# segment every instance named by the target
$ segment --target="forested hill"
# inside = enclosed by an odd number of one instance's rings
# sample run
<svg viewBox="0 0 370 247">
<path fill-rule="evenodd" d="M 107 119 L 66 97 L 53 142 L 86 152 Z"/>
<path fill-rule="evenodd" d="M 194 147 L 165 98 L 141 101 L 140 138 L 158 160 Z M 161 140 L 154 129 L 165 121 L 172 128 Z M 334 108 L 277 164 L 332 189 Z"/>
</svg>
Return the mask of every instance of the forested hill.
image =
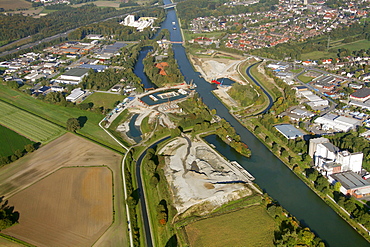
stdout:
<svg viewBox="0 0 370 247">
<path fill-rule="evenodd" d="M 182 21 L 183 28 L 187 28 L 187 24 L 191 20 L 198 17 L 202 17 L 215 16 L 215 17 L 229 15 L 234 15 L 242 13 L 250 13 L 260 11 L 267 11 L 276 8 L 276 5 L 280 2 L 277 0 L 260 0 L 259 3 L 253 4 L 248 6 L 240 5 L 234 6 L 231 8 L 228 6 L 223 4 L 229 1 L 221 0 L 187 0 L 178 3 L 176 7 L 180 18 L 183 22 Z"/>
<path fill-rule="evenodd" d="M 38 40 L 47 37 L 84 25 L 97 21 L 122 14 L 128 13 L 138 9 L 137 7 L 123 10 L 117 10 L 112 7 L 101 8 L 92 4 L 88 4 L 78 8 L 74 8 L 67 6 L 61 10 L 51 13 L 44 17 L 36 18 L 20 15 L 22 14 L 6 15 L 0 15 L 0 43 L 5 44 L 34 34 L 33 40 Z"/>
</svg>

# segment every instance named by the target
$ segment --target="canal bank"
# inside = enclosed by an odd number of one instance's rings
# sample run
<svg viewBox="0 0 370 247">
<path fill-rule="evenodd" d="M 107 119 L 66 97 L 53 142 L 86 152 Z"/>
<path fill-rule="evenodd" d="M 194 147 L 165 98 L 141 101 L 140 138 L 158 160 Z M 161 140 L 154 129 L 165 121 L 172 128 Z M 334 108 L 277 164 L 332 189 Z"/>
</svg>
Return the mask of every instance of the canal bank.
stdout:
<svg viewBox="0 0 370 247">
<path fill-rule="evenodd" d="M 241 156 L 226 145 L 214 140 L 208 140 L 214 144 L 219 152 L 230 160 L 236 160 L 257 179 L 254 181 L 265 191 L 276 200 L 306 226 L 307 226 L 330 246 L 369 246 L 369 243 L 363 238 L 349 225 L 339 216 L 308 187 L 287 167 L 274 155 L 252 134 L 231 115 L 228 110 L 211 92 L 213 87 L 203 79 L 199 77 L 199 73 L 194 71 L 187 57 L 184 46 L 179 45 L 173 45 L 174 54 L 186 81 L 194 81 L 197 85 L 196 90 L 202 98 L 205 104 L 211 109 L 216 109 L 218 115 L 226 119 L 235 129 L 245 143 L 249 146 L 252 151 L 252 157 L 248 159 Z M 169 28 L 171 35 L 171 41 L 181 41 L 181 36 Z M 175 10 L 168 10 L 168 17 L 166 21 L 170 23 L 176 16 Z M 166 24 L 161 26 L 166 28 Z"/>
</svg>

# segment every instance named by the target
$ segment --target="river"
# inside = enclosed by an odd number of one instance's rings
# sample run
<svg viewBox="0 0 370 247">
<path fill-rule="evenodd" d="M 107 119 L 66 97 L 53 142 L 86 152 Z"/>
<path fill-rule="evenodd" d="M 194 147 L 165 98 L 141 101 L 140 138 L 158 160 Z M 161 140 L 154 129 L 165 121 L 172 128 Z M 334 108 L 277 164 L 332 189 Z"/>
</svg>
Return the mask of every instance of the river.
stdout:
<svg viewBox="0 0 370 247">
<path fill-rule="evenodd" d="M 237 153 L 221 141 L 215 136 L 207 137 L 207 141 L 215 145 L 218 151 L 230 160 L 236 160 L 240 164 L 256 178 L 255 183 L 276 200 L 302 223 L 307 226 L 329 246 L 341 246 L 345 247 L 352 246 L 360 247 L 365 246 L 370 246 L 370 244 L 339 216 L 310 189 L 286 166 L 275 156 L 252 134 L 243 126 L 230 114 L 225 106 L 210 92 L 215 88 L 203 79 L 199 77 L 199 73 L 195 72 L 186 55 L 185 48 L 179 44 L 173 44 L 174 55 L 187 82 L 193 80 L 197 86 L 196 90 L 199 94 L 207 106 L 211 109 L 216 109 L 218 115 L 224 118 L 234 127 L 236 131 L 241 137 L 242 141 L 248 145 L 252 152 L 252 158 L 246 158 Z M 166 28 L 170 31 L 171 37 L 171 41 L 183 41 L 174 8 L 167 11 L 167 19 L 162 23 L 162 28 Z M 177 29 L 173 31 L 172 22 L 176 23 Z M 168 0 L 164 0 L 165 5 L 171 2 Z"/>
</svg>

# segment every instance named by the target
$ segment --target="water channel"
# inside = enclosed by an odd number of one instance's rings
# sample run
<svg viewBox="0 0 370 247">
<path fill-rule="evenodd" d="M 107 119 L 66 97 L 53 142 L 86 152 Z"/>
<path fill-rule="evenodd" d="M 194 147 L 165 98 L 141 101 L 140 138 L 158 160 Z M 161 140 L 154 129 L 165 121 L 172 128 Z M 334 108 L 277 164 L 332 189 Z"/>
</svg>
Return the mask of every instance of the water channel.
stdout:
<svg viewBox="0 0 370 247">
<path fill-rule="evenodd" d="M 229 160 L 236 160 L 240 164 L 256 178 L 255 182 L 265 191 L 276 200 L 302 223 L 307 226 L 321 238 L 327 245 L 337 247 L 341 246 L 345 247 L 352 246 L 360 247 L 365 246 L 370 246 L 370 244 L 342 219 L 328 206 L 275 156 L 252 134 L 236 120 L 229 113 L 227 109 L 211 92 L 215 87 L 200 77 L 198 72 L 195 72 L 186 55 L 185 48 L 179 44 L 173 44 L 174 55 L 187 82 L 193 80 L 197 86 L 196 90 L 202 98 L 205 104 L 211 109 L 216 109 L 218 115 L 224 118 L 234 127 L 241 138 L 250 148 L 252 152 L 252 158 L 245 158 L 234 151 L 215 136 L 207 137 L 207 141 L 215 145 L 217 150 Z M 174 21 L 179 28 L 175 10 L 171 9 L 167 13 L 167 19 L 162 23 L 162 28 L 166 28 L 170 31 L 171 37 L 171 41 L 182 41 L 182 37 L 178 27 L 175 31 L 172 27 Z M 171 2 L 168 0 L 164 0 L 165 5 Z"/>
</svg>

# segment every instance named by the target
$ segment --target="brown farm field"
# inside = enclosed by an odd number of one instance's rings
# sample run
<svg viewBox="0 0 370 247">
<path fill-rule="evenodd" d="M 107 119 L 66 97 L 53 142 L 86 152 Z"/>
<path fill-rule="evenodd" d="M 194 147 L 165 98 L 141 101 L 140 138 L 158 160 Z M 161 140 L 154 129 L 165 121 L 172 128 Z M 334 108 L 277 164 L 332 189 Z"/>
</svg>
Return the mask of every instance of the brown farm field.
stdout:
<svg viewBox="0 0 370 247">
<path fill-rule="evenodd" d="M 9 201 L 10 205 L 14 205 L 15 209 L 20 212 L 21 217 L 18 224 L 3 231 L 3 233 L 10 235 L 37 246 L 91 246 L 104 232 L 109 227 L 112 222 L 112 172 L 106 167 L 77 167 L 73 168 L 63 168 L 12 197 Z"/>
<path fill-rule="evenodd" d="M 32 153 L 27 155 L 16 161 L 0 168 L 0 195 L 5 196 L 20 214 L 19 224 L 11 227 L 1 232 L 39 246 L 92 246 L 96 241 L 101 246 L 125 246 L 127 242 L 127 221 L 124 209 L 123 198 L 121 166 L 122 156 L 112 151 L 71 133 L 67 133 L 56 139 Z"/>
<path fill-rule="evenodd" d="M 274 246 L 273 243 L 275 224 L 274 220 L 270 217 L 262 206 L 252 206 L 233 212 L 197 221 L 186 226 L 185 229 L 190 246 L 204 247 L 209 246 L 217 247 L 218 246 L 231 246 L 236 247 L 259 246 L 263 247 Z"/>
<path fill-rule="evenodd" d="M 27 9 L 31 7 L 32 5 L 31 3 L 24 0 L 0 0 L 0 7 L 6 9 L 4 10 L 9 10 L 9 9 L 13 10 L 22 9 Z"/>
</svg>

